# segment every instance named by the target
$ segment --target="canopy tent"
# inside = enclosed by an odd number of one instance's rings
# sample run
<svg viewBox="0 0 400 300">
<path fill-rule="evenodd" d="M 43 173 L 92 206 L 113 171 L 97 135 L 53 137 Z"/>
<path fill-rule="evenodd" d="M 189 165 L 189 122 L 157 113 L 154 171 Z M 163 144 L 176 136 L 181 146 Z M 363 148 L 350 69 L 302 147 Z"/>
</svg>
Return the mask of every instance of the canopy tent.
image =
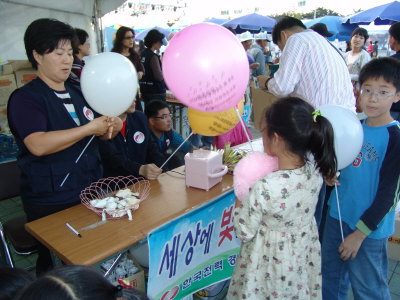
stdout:
<svg viewBox="0 0 400 300">
<path fill-rule="evenodd" d="M 3 60 L 22 59 L 26 59 L 23 37 L 25 31 L 28 25 L 33 21 L 40 18 L 54 18 L 67 23 L 74 27 L 82 28 L 89 33 L 93 52 L 97 52 L 97 45 L 101 45 L 100 27 L 98 23 L 100 17 L 120 6 L 125 0 L 79 0 L 59 1 L 37 0 L 0 0 L 0 24 L 2 29 L 0 32 L 0 58 Z"/>
<path fill-rule="evenodd" d="M 237 33 L 241 33 L 247 31 L 254 33 L 262 31 L 266 31 L 271 32 L 276 23 L 276 20 L 270 17 L 264 16 L 254 13 L 246 15 L 231 20 L 221 24 L 226 27 L 230 27 L 234 29 Z"/>
<path fill-rule="evenodd" d="M 328 29 L 328 31 L 332 33 L 334 35 L 331 37 L 327 39 L 333 42 L 336 38 L 340 41 L 349 41 L 352 33 L 354 29 L 358 27 L 358 25 L 354 24 L 342 24 L 343 20 L 343 17 L 335 16 L 325 16 L 323 17 L 317 18 L 304 23 L 305 26 L 309 28 L 311 26 L 317 23 L 322 23 L 326 25 Z"/>
<path fill-rule="evenodd" d="M 367 25 L 373 22 L 376 25 L 389 25 L 400 21 L 400 1 L 394 1 L 389 3 L 371 8 L 360 12 L 348 17 L 344 18 L 343 23 L 357 24 L 362 25 Z"/>
<path fill-rule="evenodd" d="M 211 18 L 209 19 L 207 19 L 202 22 L 205 22 L 212 23 L 220 25 L 230 20 L 226 19 L 212 18 Z"/>
<path fill-rule="evenodd" d="M 168 38 L 168 36 L 171 31 L 171 29 L 164 28 L 156 26 L 154 27 L 145 29 L 136 34 L 135 40 L 144 40 L 145 37 L 149 31 L 155 29 L 159 31 L 163 34 L 164 34 L 165 38 Z"/>
</svg>

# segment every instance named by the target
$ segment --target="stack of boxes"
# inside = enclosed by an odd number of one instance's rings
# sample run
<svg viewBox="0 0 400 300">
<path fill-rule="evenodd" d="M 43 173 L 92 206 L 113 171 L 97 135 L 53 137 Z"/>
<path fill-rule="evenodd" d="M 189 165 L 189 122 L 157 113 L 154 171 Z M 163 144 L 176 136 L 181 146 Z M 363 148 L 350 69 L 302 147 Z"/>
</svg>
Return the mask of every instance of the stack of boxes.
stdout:
<svg viewBox="0 0 400 300">
<path fill-rule="evenodd" d="M 0 133 L 5 133 L 9 132 L 7 120 L 7 104 L 9 97 L 15 89 L 21 87 L 36 77 L 36 70 L 32 69 L 31 64 L 26 60 L 14 60 L 0 64 Z"/>
</svg>

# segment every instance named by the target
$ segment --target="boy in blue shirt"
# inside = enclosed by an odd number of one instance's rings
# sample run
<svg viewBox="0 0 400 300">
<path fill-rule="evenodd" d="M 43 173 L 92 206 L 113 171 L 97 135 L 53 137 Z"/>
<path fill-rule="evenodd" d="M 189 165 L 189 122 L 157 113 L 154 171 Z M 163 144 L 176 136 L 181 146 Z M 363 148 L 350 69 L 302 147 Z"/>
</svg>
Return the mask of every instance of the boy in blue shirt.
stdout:
<svg viewBox="0 0 400 300">
<path fill-rule="evenodd" d="M 368 118 L 362 122 L 364 134 L 363 146 L 358 156 L 350 166 L 342 170 L 339 178 L 338 195 L 340 203 L 344 240 L 342 241 L 340 230 L 339 213 L 336 202 L 336 192 L 332 191 L 328 204 L 329 208 L 322 244 L 323 299 L 347 299 L 347 294 L 350 283 L 352 287 L 355 299 L 391 299 L 387 281 L 387 238 L 394 233 L 395 210 L 400 194 L 399 180 L 400 170 L 400 130 L 399 123 L 391 118 L 390 111 L 392 104 L 398 102 L 400 98 L 400 62 L 392 58 L 385 57 L 373 60 L 364 66 L 359 75 L 359 80 L 361 87 L 361 107 Z"/>
</svg>

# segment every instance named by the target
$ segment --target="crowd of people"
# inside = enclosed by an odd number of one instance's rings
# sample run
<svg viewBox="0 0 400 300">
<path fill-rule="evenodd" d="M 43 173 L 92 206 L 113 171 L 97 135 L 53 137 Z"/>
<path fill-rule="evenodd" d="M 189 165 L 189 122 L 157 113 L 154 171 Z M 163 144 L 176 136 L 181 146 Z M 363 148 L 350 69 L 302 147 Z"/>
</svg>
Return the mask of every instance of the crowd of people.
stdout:
<svg viewBox="0 0 400 300">
<path fill-rule="evenodd" d="M 266 64 L 271 58 L 267 44 L 271 38 L 264 33 L 256 35 L 254 45 L 252 36 L 246 33 L 237 36 L 248 54 L 249 69 L 261 88 L 279 97 L 262 115 L 262 135 L 265 153 L 278 157 L 279 169 L 262 178 L 251 188 L 249 196 L 238 204 L 234 212 L 235 233 L 242 243 L 228 293 L 228 299 L 346 299 L 350 284 L 356 299 L 390 299 L 387 274 L 387 238 L 393 233 L 396 204 L 399 198 L 400 152 L 400 126 L 398 121 L 400 93 L 400 23 L 393 24 L 389 31 L 391 48 L 397 53 L 391 58 L 372 58 L 365 49 L 369 32 L 359 27 L 351 34 L 351 50 L 343 56 L 326 38 L 329 32 L 320 26 L 308 29 L 296 18 L 284 17 L 274 26 L 271 39 L 281 50 L 279 68 L 272 78 L 266 78 Z M 167 88 L 162 73 L 162 59 L 157 53 L 166 39 L 158 30 L 150 30 L 144 41 L 145 48 L 140 54 L 135 51 L 135 31 L 123 26 L 117 31 L 113 51 L 126 56 L 137 69 L 144 108 L 136 98 L 125 112 L 114 118 L 99 115 L 86 103 L 80 88 L 80 74 L 84 65 L 83 57 L 89 54 L 88 34 L 55 19 L 39 19 L 29 24 L 24 37 L 27 56 L 39 76 L 12 94 L 8 104 L 8 116 L 10 127 L 20 150 L 17 161 L 21 171 L 21 199 L 29 222 L 78 204 L 80 191 L 102 177 L 132 175 L 154 180 L 163 172 L 183 164 L 182 156 L 194 148 L 189 142 L 183 144 L 181 155 L 163 165 L 173 149 L 183 143 L 183 138 L 171 126 L 171 116 L 165 97 Z M 36 271 L 39 278 L 35 280 L 21 273 L 21 286 L 10 284 L 20 294 L 19 299 L 115 299 L 122 297 L 129 299 L 147 299 L 139 294 L 130 298 L 89 267 L 73 266 L 54 270 L 49 251 L 39 243 Z M 326 104 L 342 105 L 355 113 L 357 108 L 366 117 L 361 121 L 364 132 L 363 146 L 353 164 L 343 169 L 338 178 L 332 126 L 317 108 Z M 336 192 L 326 193 L 326 186 L 340 183 L 337 192 L 341 201 L 341 218 L 336 202 Z M 84 148 L 84 153 L 78 163 L 72 164 Z M 340 234 L 343 225 L 344 241 Z"/>
</svg>

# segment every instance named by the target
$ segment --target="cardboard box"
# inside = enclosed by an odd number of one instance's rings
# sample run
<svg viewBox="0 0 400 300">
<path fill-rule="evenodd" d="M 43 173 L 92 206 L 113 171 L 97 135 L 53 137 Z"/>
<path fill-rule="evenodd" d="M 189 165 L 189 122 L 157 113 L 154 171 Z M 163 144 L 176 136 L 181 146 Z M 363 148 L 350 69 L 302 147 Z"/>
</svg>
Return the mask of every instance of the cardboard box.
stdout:
<svg viewBox="0 0 400 300">
<path fill-rule="evenodd" d="M 19 88 L 30 82 L 32 80 L 36 78 L 37 77 L 36 70 L 32 69 L 28 69 L 24 70 L 20 70 L 15 72 L 16 80 L 17 87 Z"/>
<path fill-rule="evenodd" d="M 392 236 L 388 238 L 388 256 L 390 259 L 400 261 L 400 214 L 396 214 L 395 228 L 395 232 Z"/>
<path fill-rule="evenodd" d="M 13 91 L 17 88 L 14 74 L 10 74 L 8 75 L 1 75 L 0 78 L 0 107 L 5 106 L 6 106 L 8 101 L 9 97 Z"/>
<path fill-rule="evenodd" d="M 129 260 L 138 270 L 137 272 L 129 276 L 124 278 L 124 283 L 125 283 L 144 293 L 146 293 L 145 288 L 145 280 L 144 271 L 142 267 L 140 265 L 129 252 L 125 255 L 125 256 L 121 258 L 117 265 L 112 272 L 108 275 L 107 279 L 111 280 L 114 285 L 117 285 L 121 283 L 117 283 L 119 282 L 113 280 L 113 277 L 115 277 L 115 270 L 119 267 L 125 263 L 125 261 Z M 101 265 L 101 266 L 104 271 L 104 265 L 106 264 L 110 265 L 110 261 L 112 265 L 112 261 L 113 262 L 115 258 L 111 260 Z"/>
<path fill-rule="evenodd" d="M 32 67 L 31 63 L 27 60 L 10 60 L 6 63 L 1 65 L 0 68 L 0 75 L 7 75 L 12 74 L 19 70 L 27 69 L 31 69 Z"/>
<path fill-rule="evenodd" d="M 254 127 L 259 130 L 263 129 L 261 127 L 261 120 L 264 112 L 266 108 L 268 108 L 271 104 L 277 100 L 276 96 L 270 93 L 265 91 L 258 88 L 255 88 L 253 84 L 251 86 L 251 95 L 253 107 L 254 123 Z"/>
</svg>

